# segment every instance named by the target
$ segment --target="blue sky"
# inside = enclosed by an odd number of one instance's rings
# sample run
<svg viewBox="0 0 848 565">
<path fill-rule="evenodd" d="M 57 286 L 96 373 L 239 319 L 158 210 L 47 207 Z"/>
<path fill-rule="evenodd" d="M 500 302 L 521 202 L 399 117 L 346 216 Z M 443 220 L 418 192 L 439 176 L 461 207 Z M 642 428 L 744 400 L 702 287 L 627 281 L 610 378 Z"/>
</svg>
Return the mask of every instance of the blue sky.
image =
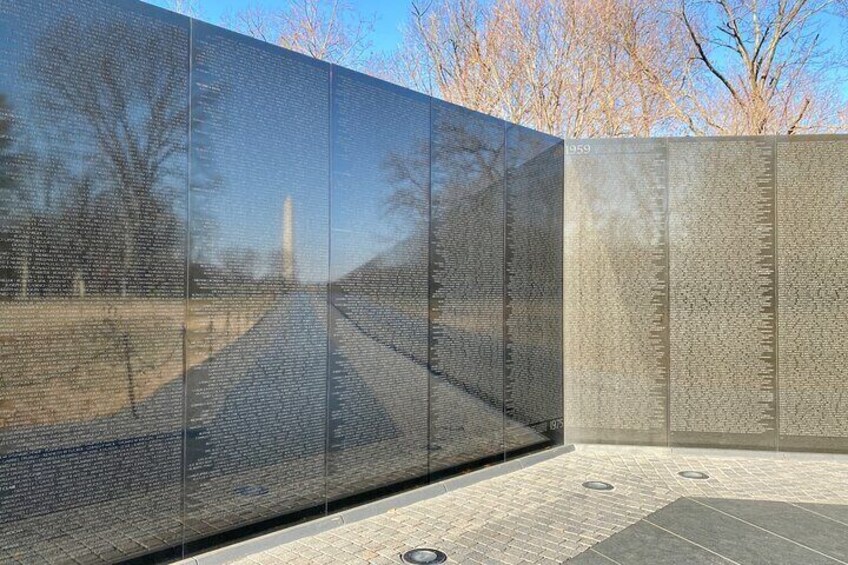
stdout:
<svg viewBox="0 0 848 565">
<path fill-rule="evenodd" d="M 375 51 L 390 51 L 401 41 L 400 26 L 405 21 L 411 5 L 408 0 L 352 0 L 351 4 L 365 17 L 376 17 L 374 33 L 370 36 Z M 221 19 L 224 15 L 248 6 L 254 5 L 269 8 L 282 5 L 281 0 L 200 0 L 200 4 L 203 11 L 203 19 L 211 23 L 220 24 Z M 149 3 L 162 6 L 167 4 L 167 0 L 144 0 Z"/>
</svg>

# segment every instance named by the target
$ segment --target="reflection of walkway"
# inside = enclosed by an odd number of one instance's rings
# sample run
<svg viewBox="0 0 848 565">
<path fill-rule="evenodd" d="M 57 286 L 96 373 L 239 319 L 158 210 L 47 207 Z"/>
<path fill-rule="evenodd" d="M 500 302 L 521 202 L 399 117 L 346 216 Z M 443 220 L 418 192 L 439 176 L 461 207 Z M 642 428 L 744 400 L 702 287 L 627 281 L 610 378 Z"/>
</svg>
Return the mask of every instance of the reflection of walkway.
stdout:
<svg viewBox="0 0 848 565">
<path fill-rule="evenodd" d="M 194 538 L 240 525 L 323 504 L 326 372 L 326 307 L 324 294 L 299 291 L 281 295 L 269 311 L 242 337 L 190 372 L 187 379 L 186 494 L 186 515 L 187 537 Z"/>
<path fill-rule="evenodd" d="M 346 315 L 337 309 L 336 331 L 346 337 L 348 348 L 356 353 L 346 357 L 351 362 L 349 373 L 357 375 L 374 393 L 381 406 L 388 411 L 399 432 L 396 438 L 338 457 L 343 461 L 348 484 L 353 487 L 360 481 L 383 481 L 373 486 L 380 486 L 422 475 L 419 470 L 436 471 L 487 458 L 504 452 L 504 437 L 508 438 L 510 449 L 546 444 L 548 439 L 518 422 L 504 417 L 499 405 L 469 387 L 458 385 L 445 377 L 432 374 L 427 370 L 427 321 L 360 295 L 358 312 L 368 312 L 367 319 Z M 476 340 L 489 340 L 487 336 L 465 330 L 462 343 L 472 343 Z M 420 343 L 397 339 L 398 334 L 406 336 L 419 336 Z M 427 434 L 437 450 L 427 454 Z M 429 393 L 431 402 L 428 407 L 425 399 Z M 402 382 L 396 378 L 400 375 L 406 376 Z"/>
<path fill-rule="evenodd" d="M 325 296 L 298 292 L 283 296 L 255 326 L 234 343 L 191 371 L 186 380 L 188 413 L 186 486 L 183 490 L 182 384 L 169 384 L 138 405 L 138 420 L 127 411 L 88 423 L 18 430 L 4 436 L 5 454 L 0 455 L 1 562 L 39 555 L 54 561 L 111 561 L 259 520 L 324 503 L 324 470 L 326 373 Z M 344 426 L 346 439 L 331 448 L 328 484 L 333 498 L 427 474 L 427 433 L 440 440 L 439 458 L 459 464 L 489 455 L 492 446 L 480 439 L 505 426 L 501 410 L 438 377 L 432 377 L 415 356 L 401 353 L 339 316 L 336 335 L 331 347 L 345 363 L 344 390 L 357 392 L 355 398 L 334 398 L 330 408 L 350 407 L 330 416 L 331 426 Z M 442 438 L 444 430 L 427 428 L 427 379 L 451 414 L 451 437 Z M 27 451 L 14 448 L 31 444 L 31 437 L 50 438 L 55 449 Z M 545 440 L 536 433 L 525 429 L 527 446 Z M 404 314 L 374 310 L 400 324 Z M 396 375 L 411 375 L 406 383 L 396 381 Z"/>
</svg>

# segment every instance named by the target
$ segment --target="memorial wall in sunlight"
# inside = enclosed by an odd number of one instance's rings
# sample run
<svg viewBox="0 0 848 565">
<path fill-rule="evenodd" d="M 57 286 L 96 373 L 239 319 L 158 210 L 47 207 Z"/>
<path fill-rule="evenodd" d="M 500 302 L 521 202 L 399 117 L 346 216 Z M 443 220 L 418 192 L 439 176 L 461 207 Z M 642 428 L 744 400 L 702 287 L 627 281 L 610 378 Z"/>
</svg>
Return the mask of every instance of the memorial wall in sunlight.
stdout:
<svg viewBox="0 0 848 565">
<path fill-rule="evenodd" d="M 566 436 L 568 441 L 848 453 L 848 136 L 781 137 L 596 141 L 566 144 L 565 203 L 565 356 Z"/>
<path fill-rule="evenodd" d="M 105 562 L 144 556 L 181 557 L 230 535 L 280 526 L 458 472 L 562 443 L 562 141 L 131 0 L 0 0 L 0 340 L 0 561 Z"/>
</svg>

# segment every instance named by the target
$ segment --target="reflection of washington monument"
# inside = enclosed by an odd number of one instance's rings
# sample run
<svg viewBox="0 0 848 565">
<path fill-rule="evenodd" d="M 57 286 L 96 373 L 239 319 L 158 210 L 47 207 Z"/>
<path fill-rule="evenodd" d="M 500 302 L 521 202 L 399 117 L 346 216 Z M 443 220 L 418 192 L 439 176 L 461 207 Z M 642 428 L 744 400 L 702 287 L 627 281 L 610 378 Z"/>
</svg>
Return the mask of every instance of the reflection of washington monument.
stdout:
<svg viewBox="0 0 848 565">
<path fill-rule="evenodd" d="M 294 238 L 293 211 L 293 205 L 291 197 L 287 196 L 284 202 L 283 209 L 282 253 L 282 274 L 284 282 L 294 282 L 295 278 Z"/>
</svg>

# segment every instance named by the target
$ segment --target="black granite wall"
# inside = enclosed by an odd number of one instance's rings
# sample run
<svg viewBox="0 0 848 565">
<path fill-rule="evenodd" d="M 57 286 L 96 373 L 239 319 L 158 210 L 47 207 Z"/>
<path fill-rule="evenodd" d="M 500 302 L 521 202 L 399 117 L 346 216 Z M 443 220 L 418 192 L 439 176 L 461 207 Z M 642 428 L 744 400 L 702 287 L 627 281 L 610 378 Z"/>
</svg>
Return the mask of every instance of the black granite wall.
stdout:
<svg viewBox="0 0 848 565">
<path fill-rule="evenodd" d="M 89 562 L 186 555 L 212 544 L 313 516 L 562 441 L 562 141 L 131 0 L 0 0 L 0 337 L 0 562 Z"/>
</svg>

